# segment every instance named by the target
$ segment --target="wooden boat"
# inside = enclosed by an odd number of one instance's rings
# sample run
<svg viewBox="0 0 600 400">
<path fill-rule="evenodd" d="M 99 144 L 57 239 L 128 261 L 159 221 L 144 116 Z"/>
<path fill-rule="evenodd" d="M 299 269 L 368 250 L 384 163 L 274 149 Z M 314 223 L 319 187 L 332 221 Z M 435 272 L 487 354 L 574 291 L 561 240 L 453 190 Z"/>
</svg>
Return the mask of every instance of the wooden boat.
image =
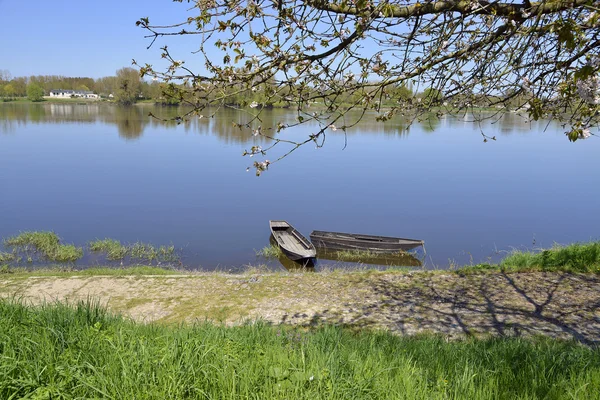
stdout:
<svg viewBox="0 0 600 400">
<path fill-rule="evenodd" d="M 370 235 L 334 232 L 314 231 L 310 235 L 310 239 L 315 246 L 321 248 L 325 248 L 329 250 L 345 250 L 368 251 L 382 253 L 393 253 L 403 251 L 407 251 L 423 245 L 424 241 L 422 240 Z"/>
<path fill-rule="evenodd" d="M 313 244 L 288 223 L 289 222 L 278 220 L 271 220 L 269 223 L 272 235 L 275 240 L 281 249 L 290 259 L 295 261 L 312 258 L 316 257 L 316 250 Z"/>
<path fill-rule="evenodd" d="M 277 256 L 277 260 L 287 271 L 294 272 L 315 272 L 316 258 L 308 258 L 295 261 L 292 260 L 282 252 Z M 270 235 L 269 243 L 273 246 L 279 246 L 273 235 Z M 320 255 L 317 251 L 317 257 Z"/>
</svg>

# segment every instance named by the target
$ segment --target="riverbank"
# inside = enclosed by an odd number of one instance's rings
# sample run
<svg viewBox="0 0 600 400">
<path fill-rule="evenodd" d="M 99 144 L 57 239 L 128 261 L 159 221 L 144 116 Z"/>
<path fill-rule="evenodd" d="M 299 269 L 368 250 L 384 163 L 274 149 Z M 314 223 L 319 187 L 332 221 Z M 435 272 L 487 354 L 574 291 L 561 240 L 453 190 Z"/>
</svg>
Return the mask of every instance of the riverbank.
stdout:
<svg viewBox="0 0 600 400">
<path fill-rule="evenodd" d="M 405 336 L 428 333 L 441 334 L 449 338 L 499 336 L 515 337 L 544 335 L 555 338 L 572 339 L 585 344 L 600 344 L 600 275 L 559 272 L 515 272 L 497 271 L 482 273 L 375 271 L 350 272 L 334 271 L 329 273 L 310 274 L 286 273 L 248 273 L 241 275 L 210 273 L 165 275 L 85 276 L 71 274 L 67 276 L 3 275 L 0 279 L 0 297 L 17 298 L 38 304 L 46 302 L 94 299 L 111 310 L 143 322 L 175 323 L 207 320 L 234 326 L 248 320 L 262 320 L 270 323 L 309 327 L 333 324 L 351 328 L 384 330 Z"/>
<path fill-rule="evenodd" d="M 84 269 L 79 271 L 52 269 L 34 271 L 6 266 L 0 268 L 0 332 L 4 332 L 0 353 L 5 368 L 0 369 L 0 398 L 167 398 L 370 399 L 593 399 L 600 390 L 600 305 L 599 242 L 550 249 L 535 253 L 513 253 L 498 265 L 469 266 L 455 271 L 357 270 L 329 270 L 316 273 L 273 273 L 259 267 L 237 274 L 180 271 L 149 267 Z"/>
</svg>

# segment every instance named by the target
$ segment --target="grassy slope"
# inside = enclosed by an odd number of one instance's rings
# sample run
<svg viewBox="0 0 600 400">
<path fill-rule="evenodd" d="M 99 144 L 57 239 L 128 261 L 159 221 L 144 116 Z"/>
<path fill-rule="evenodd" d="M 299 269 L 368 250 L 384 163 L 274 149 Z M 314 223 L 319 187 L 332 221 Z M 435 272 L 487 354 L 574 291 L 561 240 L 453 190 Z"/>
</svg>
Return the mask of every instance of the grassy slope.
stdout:
<svg viewBox="0 0 600 400">
<path fill-rule="evenodd" d="M 572 343 L 545 339 L 526 340 L 518 339 L 471 340 L 448 342 L 440 337 L 403 338 L 384 333 L 354 333 L 337 327 L 324 327 L 310 331 L 257 324 L 228 328 L 208 324 L 167 326 L 137 324 L 109 314 L 103 309 L 90 303 L 80 303 L 74 308 L 58 304 L 32 308 L 6 300 L 0 302 L 0 330 L 2 337 L 0 348 L 0 398 L 138 398 L 153 399 L 176 398 L 335 399 L 437 399 L 594 398 L 600 391 L 600 351 Z"/>
<path fill-rule="evenodd" d="M 567 246 L 555 246 L 549 249 L 545 249 L 539 252 L 531 252 L 515 251 L 501 261 L 500 266 L 505 269 L 514 270 L 529 270 L 534 269 L 548 271 L 587 272 L 592 272 L 596 273 L 600 272 L 600 242 L 591 242 L 589 243 L 578 243 Z"/>
</svg>

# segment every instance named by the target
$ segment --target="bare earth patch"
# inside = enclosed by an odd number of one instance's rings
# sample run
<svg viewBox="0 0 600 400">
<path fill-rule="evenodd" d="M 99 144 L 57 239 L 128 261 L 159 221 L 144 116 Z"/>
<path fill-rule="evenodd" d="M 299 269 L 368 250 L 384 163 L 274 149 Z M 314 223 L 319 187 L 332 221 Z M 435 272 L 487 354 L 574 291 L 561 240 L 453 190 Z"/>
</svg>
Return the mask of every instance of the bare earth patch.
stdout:
<svg viewBox="0 0 600 400">
<path fill-rule="evenodd" d="M 448 273 L 355 272 L 351 273 L 222 275 L 214 274 L 158 276 L 88 277 L 49 277 L 5 278 L 0 280 L 0 296 L 26 299 L 33 302 L 63 300 L 72 301 L 92 299 L 140 321 L 173 322 L 207 320 L 231 324 L 260 319 L 276 324 L 284 323 L 305 326 L 326 323 L 343 324 L 351 327 L 385 329 L 401 334 L 440 333 L 453 337 L 490 335 L 511 336 L 544 335 L 563 338 L 572 338 L 586 344 L 600 343 L 600 277 L 596 275 L 557 273 L 498 273 L 463 275 Z"/>
</svg>

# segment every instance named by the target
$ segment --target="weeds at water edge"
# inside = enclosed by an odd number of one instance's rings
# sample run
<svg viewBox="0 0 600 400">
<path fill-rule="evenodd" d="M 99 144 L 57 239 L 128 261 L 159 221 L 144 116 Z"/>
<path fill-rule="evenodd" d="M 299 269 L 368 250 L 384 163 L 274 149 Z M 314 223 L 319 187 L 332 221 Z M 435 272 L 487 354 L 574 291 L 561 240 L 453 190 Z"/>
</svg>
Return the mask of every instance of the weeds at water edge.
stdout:
<svg viewBox="0 0 600 400">
<path fill-rule="evenodd" d="M 4 240 L 4 245 L 13 248 L 18 252 L 23 252 L 28 255 L 28 261 L 32 258 L 28 253 L 32 250 L 42 255 L 47 260 L 55 262 L 74 262 L 83 256 L 83 249 L 71 244 L 61 244 L 59 236 L 55 232 L 41 231 L 31 231 L 29 232 L 23 232 L 16 236 L 10 237 Z"/>
<path fill-rule="evenodd" d="M 268 259 L 276 259 L 279 257 L 283 256 L 283 253 L 281 249 L 277 246 L 270 245 L 263 248 L 259 250 L 255 250 L 255 254 L 260 257 L 260 256 L 264 257 Z"/>
</svg>

